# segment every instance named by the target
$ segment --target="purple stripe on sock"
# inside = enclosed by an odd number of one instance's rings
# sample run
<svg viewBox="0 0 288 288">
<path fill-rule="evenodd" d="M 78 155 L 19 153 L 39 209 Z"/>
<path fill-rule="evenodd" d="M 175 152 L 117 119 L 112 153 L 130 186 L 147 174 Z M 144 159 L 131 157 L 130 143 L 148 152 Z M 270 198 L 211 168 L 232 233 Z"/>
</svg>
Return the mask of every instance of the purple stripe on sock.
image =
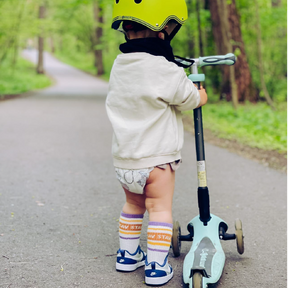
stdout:
<svg viewBox="0 0 288 288">
<path fill-rule="evenodd" d="M 132 218 L 130 219 L 135 218 L 141 218 L 141 219 L 145 216 L 142 214 L 127 214 L 123 212 L 121 212 L 121 216 L 128 218 Z"/>
<path fill-rule="evenodd" d="M 160 252 L 166 253 L 170 250 L 166 249 L 168 250 L 153 249 L 152 249 L 148 247 L 147 250 L 151 251 Z"/>
<path fill-rule="evenodd" d="M 173 224 L 169 223 L 159 222 L 149 222 L 149 224 L 147 225 L 151 226 L 149 225 L 154 226 L 165 226 L 166 227 L 173 228 Z"/>
<path fill-rule="evenodd" d="M 134 237 L 136 238 L 132 237 L 128 237 L 118 236 L 122 239 L 131 240 L 140 239 L 140 237 Z"/>
</svg>

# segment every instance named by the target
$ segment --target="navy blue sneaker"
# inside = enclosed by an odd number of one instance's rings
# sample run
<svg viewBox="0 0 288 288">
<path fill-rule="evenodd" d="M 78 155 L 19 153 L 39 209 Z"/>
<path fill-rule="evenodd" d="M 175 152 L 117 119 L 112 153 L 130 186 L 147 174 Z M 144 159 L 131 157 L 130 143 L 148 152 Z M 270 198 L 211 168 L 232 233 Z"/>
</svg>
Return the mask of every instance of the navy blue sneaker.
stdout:
<svg viewBox="0 0 288 288">
<path fill-rule="evenodd" d="M 127 250 L 123 250 L 119 249 L 117 252 L 116 270 L 120 271 L 129 272 L 133 271 L 140 267 L 145 265 L 146 253 L 141 250 L 140 246 L 139 246 L 134 254 L 130 254 Z"/>
<path fill-rule="evenodd" d="M 155 285 L 157 286 L 165 284 L 172 279 L 173 275 L 173 270 L 171 266 L 168 262 L 168 256 L 167 256 L 162 266 L 159 263 L 155 262 L 150 262 L 149 265 L 146 259 L 145 268 L 145 283 L 148 285 Z"/>
</svg>

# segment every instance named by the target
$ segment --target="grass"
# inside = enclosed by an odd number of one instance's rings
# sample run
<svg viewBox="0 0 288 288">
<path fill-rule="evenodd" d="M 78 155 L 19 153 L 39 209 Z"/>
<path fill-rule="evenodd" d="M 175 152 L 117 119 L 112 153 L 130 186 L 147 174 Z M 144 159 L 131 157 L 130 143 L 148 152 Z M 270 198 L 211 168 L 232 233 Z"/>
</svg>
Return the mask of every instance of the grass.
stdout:
<svg viewBox="0 0 288 288">
<path fill-rule="evenodd" d="M 30 62 L 24 59 L 19 57 L 16 65 L 13 70 L 10 63 L 8 59 L 2 62 L 0 68 L 0 99 L 5 97 L 3 95 L 11 95 L 18 94 L 37 89 L 41 89 L 50 86 L 52 83 L 51 79 L 44 75 L 40 75 L 36 74 L 35 66 Z"/>
<path fill-rule="evenodd" d="M 277 111 L 273 111 L 267 104 L 263 103 L 254 104 L 248 103 L 242 105 L 236 110 L 233 109 L 231 103 L 223 102 L 220 103 L 208 104 L 203 107 L 203 122 L 204 128 L 210 129 L 217 137 L 227 139 L 232 139 L 251 147 L 255 147 L 266 150 L 275 150 L 279 152 L 287 152 L 287 102 L 283 103 L 277 107 Z M 193 116 L 192 111 L 187 112 L 187 114 Z"/>
</svg>

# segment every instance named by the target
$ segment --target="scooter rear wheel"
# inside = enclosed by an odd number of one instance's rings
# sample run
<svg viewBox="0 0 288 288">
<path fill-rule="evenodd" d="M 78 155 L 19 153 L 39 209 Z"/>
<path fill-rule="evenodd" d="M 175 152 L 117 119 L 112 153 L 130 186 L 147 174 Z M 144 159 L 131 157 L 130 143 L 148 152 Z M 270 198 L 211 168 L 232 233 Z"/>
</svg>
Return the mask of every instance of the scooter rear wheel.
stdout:
<svg viewBox="0 0 288 288">
<path fill-rule="evenodd" d="M 242 227 L 242 223 L 240 219 L 236 219 L 235 224 L 235 232 L 236 238 L 237 250 L 239 254 L 243 254 L 244 252 L 244 239 Z"/>
<path fill-rule="evenodd" d="M 181 229 L 178 221 L 174 221 L 173 224 L 173 230 L 172 239 L 171 241 L 173 253 L 175 257 L 176 257 L 180 256 L 181 244 L 180 237 L 181 233 Z"/>
<path fill-rule="evenodd" d="M 195 272 L 193 275 L 193 279 L 192 284 L 193 282 L 193 288 L 202 288 L 202 279 L 203 277 L 201 273 L 199 272 Z"/>
</svg>

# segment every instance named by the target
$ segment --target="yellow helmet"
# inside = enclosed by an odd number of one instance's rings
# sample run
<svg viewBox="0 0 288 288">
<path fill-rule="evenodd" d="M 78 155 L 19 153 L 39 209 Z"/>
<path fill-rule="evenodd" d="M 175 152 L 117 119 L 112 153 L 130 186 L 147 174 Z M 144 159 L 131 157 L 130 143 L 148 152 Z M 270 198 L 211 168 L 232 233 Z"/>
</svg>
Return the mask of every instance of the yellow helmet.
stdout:
<svg viewBox="0 0 288 288">
<path fill-rule="evenodd" d="M 122 21 L 127 20 L 133 21 L 143 25 L 150 29 L 154 31 L 162 31 L 167 23 L 171 20 L 175 20 L 177 22 L 182 26 L 187 19 L 188 15 L 187 6 L 185 0 L 114 0 L 112 28 L 117 30 L 119 27 Z"/>
</svg>

